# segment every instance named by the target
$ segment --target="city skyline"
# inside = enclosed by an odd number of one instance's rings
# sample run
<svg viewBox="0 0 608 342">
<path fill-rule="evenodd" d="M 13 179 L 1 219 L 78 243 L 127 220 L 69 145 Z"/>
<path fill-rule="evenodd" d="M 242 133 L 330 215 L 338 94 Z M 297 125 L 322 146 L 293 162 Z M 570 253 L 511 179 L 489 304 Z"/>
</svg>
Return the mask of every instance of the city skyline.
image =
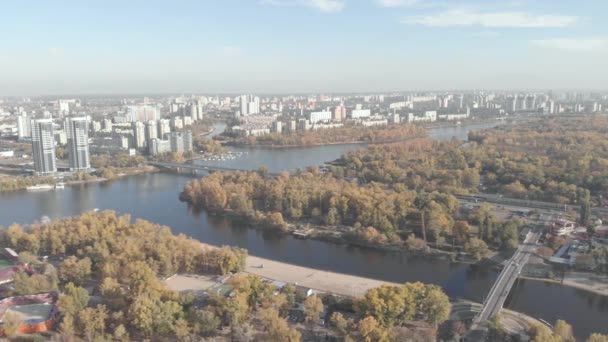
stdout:
<svg viewBox="0 0 608 342">
<path fill-rule="evenodd" d="M 0 50 L 1 96 L 24 95 L 133 93 L 293 93 L 433 90 L 442 89 L 606 89 L 607 70 L 598 67 L 608 56 L 608 29 L 601 17 L 608 5 L 600 1 L 585 1 L 585 6 L 552 1 L 506 1 L 489 3 L 485 1 L 361 0 L 252 0 L 212 2 L 181 1 L 177 3 L 132 1 L 128 3 L 113 1 L 86 5 L 73 1 L 54 3 L 28 1 L 5 4 L 6 13 L 12 13 L 0 26 L 8 34 Z"/>
</svg>

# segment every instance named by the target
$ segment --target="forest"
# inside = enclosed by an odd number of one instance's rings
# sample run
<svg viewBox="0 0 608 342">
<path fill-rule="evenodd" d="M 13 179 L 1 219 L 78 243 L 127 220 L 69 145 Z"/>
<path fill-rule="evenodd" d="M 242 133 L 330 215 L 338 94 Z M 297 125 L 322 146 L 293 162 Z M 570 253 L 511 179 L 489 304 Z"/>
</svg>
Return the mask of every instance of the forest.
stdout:
<svg viewBox="0 0 608 342">
<path fill-rule="evenodd" d="M 307 146 L 340 143 L 353 143 L 357 142 L 378 143 L 384 143 L 401 141 L 418 137 L 422 137 L 426 136 L 426 132 L 421 126 L 404 124 L 402 125 L 374 126 L 368 127 L 360 125 L 351 125 L 340 127 L 303 131 L 299 131 L 292 133 L 272 133 L 259 136 L 251 136 L 243 137 L 233 136 L 233 141 L 238 144 L 249 145 L 293 146 Z"/>
<path fill-rule="evenodd" d="M 279 294 L 273 285 L 256 276 L 239 273 L 230 277 L 226 283 L 234 290 L 229 297 L 211 293 L 203 302 L 190 295 L 179 294 L 166 288 L 160 279 L 175 273 L 224 274 L 241 270 L 247 255 L 245 250 L 230 247 L 203 249 L 199 242 L 181 235 L 175 236 L 165 227 L 142 220 L 133 221 L 129 215 L 119 216 L 108 211 L 100 213 L 89 213 L 53 221 L 47 224 L 24 227 L 14 224 L 1 232 L 2 245 L 16 249 L 20 262 L 31 264 L 38 271 L 32 275 L 20 272 L 16 274 L 9 295 L 19 295 L 60 290 L 58 305 L 60 314 L 58 333 L 61 341 L 82 339 L 91 341 L 170 340 L 192 341 L 211 340 L 219 336 L 235 341 L 299 341 L 312 334 L 323 312 L 332 317 L 329 326 L 335 335 L 352 340 L 392 341 L 399 336 L 418 334 L 432 340 L 438 325 L 448 319 L 451 305 L 448 298 L 438 286 L 410 283 L 399 286 L 385 286 L 369 290 L 364 298 L 344 301 L 331 295 L 300 296 L 293 285 L 286 285 Z M 296 306 L 296 301 L 302 304 L 305 317 L 305 326 L 295 326 L 286 320 L 290 310 Z M 45 255 L 59 264 L 39 262 L 39 255 Z M 355 314 L 348 317 L 343 316 L 344 309 Z"/>
<path fill-rule="evenodd" d="M 480 260 L 487 252 L 487 243 L 497 247 L 512 248 L 517 244 L 518 230 L 522 224 L 517 222 L 501 223 L 493 216 L 491 207 L 483 207 L 475 211 L 464 221 L 458 220 L 459 202 L 454 196 L 437 192 L 417 192 L 398 185 L 391 187 L 375 182 L 362 185 L 355 181 L 348 181 L 312 170 L 292 175 L 285 172 L 278 177 L 265 176 L 262 172 L 217 173 L 188 183 L 179 198 L 197 208 L 203 208 L 211 212 L 233 216 L 267 229 L 288 232 L 288 223 L 309 223 L 321 225 L 337 230 L 346 226 L 348 231 L 343 237 L 354 243 L 377 246 L 392 246 L 414 250 L 424 249 L 428 240 L 440 245 L 461 246 Z M 472 237 L 473 230 L 467 219 L 481 227 L 479 239 Z"/>
<path fill-rule="evenodd" d="M 586 118 L 548 119 L 517 124 L 508 124 L 469 134 L 469 143 L 465 144 L 457 140 L 443 142 L 429 139 L 418 139 L 392 144 L 373 145 L 366 149 L 352 152 L 338 160 L 333 170 L 338 177 L 356 177 L 363 182 L 379 182 L 392 185 L 404 185 L 409 189 L 421 189 L 453 194 L 463 194 L 480 191 L 494 193 L 503 193 L 507 196 L 560 203 L 582 203 L 588 190 L 596 204 L 608 189 L 608 142 L 605 137 L 608 132 L 608 118 L 602 117 Z"/>
<path fill-rule="evenodd" d="M 10 247 L 19 252 L 20 260 L 32 262 L 39 254 L 62 260 L 56 272 L 49 263 L 42 272 L 30 275 L 23 273 L 17 274 L 13 285 L 14 295 L 44 292 L 60 289 L 62 293 L 58 304 L 61 314 L 60 333 L 68 339 L 77 335 L 87 340 L 140 340 L 144 337 L 155 336 L 186 336 L 190 332 L 199 312 L 191 305 L 192 299 L 185 298 L 165 288 L 160 279 L 175 273 L 201 273 L 224 274 L 242 269 L 247 254 L 245 250 L 228 247 L 204 250 L 200 243 L 182 235 L 174 236 L 168 228 L 142 220 L 133 221 L 129 215 L 117 216 L 113 211 L 99 213 L 86 213 L 79 216 L 57 220 L 45 225 L 33 225 L 25 229 L 19 225 L 11 225 L 1 233 L 3 246 Z M 100 297 L 96 305 L 89 305 L 89 295 L 85 287 L 95 287 L 96 296 Z"/>
</svg>

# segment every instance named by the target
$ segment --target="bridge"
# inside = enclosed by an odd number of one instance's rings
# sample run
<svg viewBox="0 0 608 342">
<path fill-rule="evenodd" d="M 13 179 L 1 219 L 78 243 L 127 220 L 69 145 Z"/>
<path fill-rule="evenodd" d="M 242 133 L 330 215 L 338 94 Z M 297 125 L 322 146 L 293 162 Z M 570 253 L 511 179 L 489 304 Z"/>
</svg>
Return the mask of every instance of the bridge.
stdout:
<svg viewBox="0 0 608 342">
<path fill-rule="evenodd" d="M 215 172 L 233 172 L 244 171 L 242 172 L 251 171 L 256 171 L 254 170 L 240 169 L 217 166 L 201 165 L 186 163 L 157 162 L 149 161 L 146 164 L 162 168 L 180 170 L 185 169 L 194 171 Z M 279 176 L 279 173 L 270 173 L 269 171 L 268 175 L 273 176 Z"/>
<path fill-rule="evenodd" d="M 524 266 L 528 261 L 532 252 L 533 252 L 540 237 L 540 232 L 530 232 L 524 241 L 508 261 L 496 280 L 493 286 L 484 301 L 482 309 L 475 318 L 471 327 L 471 331 L 479 330 L 480 326 L 498 314 L 502 308 L 510 291 Z"/>
</svg>

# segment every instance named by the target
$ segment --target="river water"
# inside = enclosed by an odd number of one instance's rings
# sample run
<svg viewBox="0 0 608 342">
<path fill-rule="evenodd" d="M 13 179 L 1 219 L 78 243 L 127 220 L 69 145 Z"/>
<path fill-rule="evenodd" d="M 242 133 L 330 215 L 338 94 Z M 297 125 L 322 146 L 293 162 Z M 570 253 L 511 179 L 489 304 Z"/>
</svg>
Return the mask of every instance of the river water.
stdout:
<svg viewBox="0 0 608 342">
<path fill-rule="evenodd" d="M 186 204 L 178 201 L 178 195 L 185 184 L 193 178 L 189 176 L 159 173 L 128 177 L 105 183 L 94 183 L 71 186 L 62 191 L 31 193 L 22 191 L 0 194 L 0 225 L 7 226 L 15 222 L 26 224 L 38 220 L 44 215 L 55 218 L 79 214 L 96 208 L 110 210 L 169 226 L 174 233 L 182 233 L 213 245 L 234 245 L 249 249 L 250 254 L 285 262 L 311 267 L 396 282 L 419 281 L 441 285 L 451 297 L 459 297 L 481 302 L 498 274 L 494 271 L 447 261 L 408 257 L 403 254 L 335 244 L 320 241 L 295 239 L 289 236 L 280 237 L 232 224 L 225 219 L 190 210 Z M 573 324 L 578 337 L 583 338 L 592 332 L 608 333 L 608 298 L 582 291 L 553 284 L 531 281 L 519 280 L 506 303 L 508 307 L 551 322 L 562 318 Z M 222 166 L 255 169 L 263 165 L 275 172 L 322 164 L 363 145 L 346 144 L 318 147 L 287 149 L 237 148 L 233 150 L 246 153 L 240 158 L 223 162 Z M 431 131 L 430 136 L 440 139 L 460 138 L 465 140 L 470 126 L 459 126 L 442 128 Z M 472 125 L 475 130 L 488 127 L 494 124 Z"/>
</svg>

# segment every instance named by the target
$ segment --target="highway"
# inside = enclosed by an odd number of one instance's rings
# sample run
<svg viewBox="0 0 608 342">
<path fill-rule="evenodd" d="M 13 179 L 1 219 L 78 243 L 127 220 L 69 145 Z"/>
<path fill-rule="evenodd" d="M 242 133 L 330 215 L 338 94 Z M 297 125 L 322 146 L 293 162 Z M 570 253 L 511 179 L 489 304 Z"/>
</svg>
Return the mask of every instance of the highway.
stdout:
<svg viewBox="0 0 608 342">
<path fill-rule="evenodd" d="M 524 241 L 509 260 L 500 274 L 494 284 L 484 301 L 482 309 L 473 322 L 470 330 L 477 330 L 481 324 L 491 319 L 500 312 L 513 285 L 521 272 L 522 269 L 528 261 L 531 254 L 537 246 L 537 242 L 540 236 L 540 232 L 530 232 Z"/>
</svg>

